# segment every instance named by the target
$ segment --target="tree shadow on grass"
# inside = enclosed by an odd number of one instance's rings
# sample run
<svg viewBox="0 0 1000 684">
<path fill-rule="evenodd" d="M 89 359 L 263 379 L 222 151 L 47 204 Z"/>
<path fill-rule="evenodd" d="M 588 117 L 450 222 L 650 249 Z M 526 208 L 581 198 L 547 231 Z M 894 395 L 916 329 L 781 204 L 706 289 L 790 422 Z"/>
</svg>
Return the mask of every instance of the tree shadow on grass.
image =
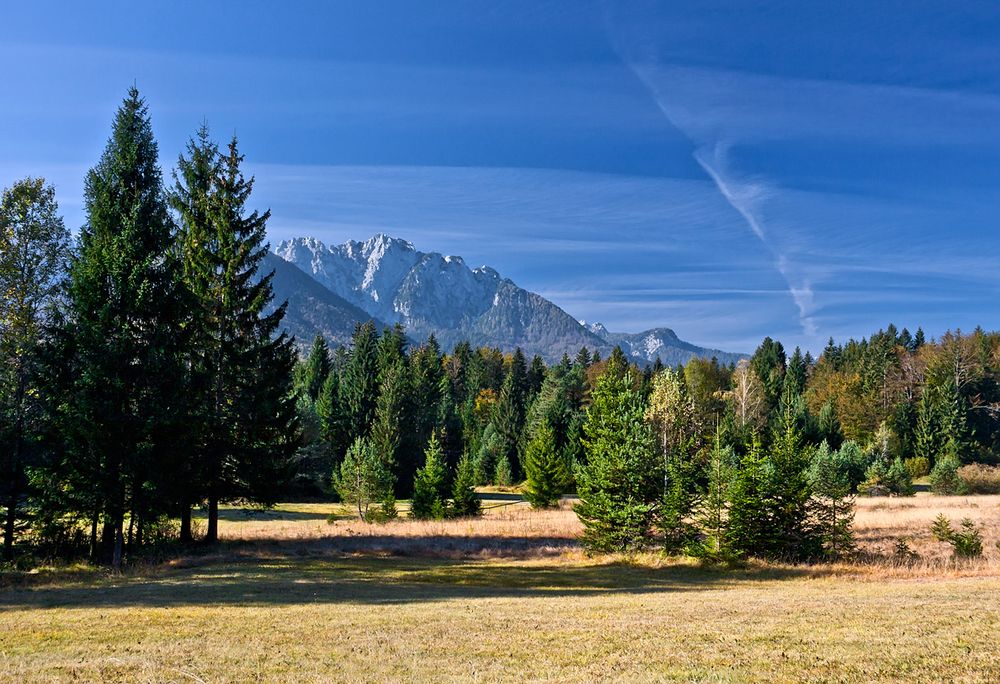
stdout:
<svg viewBox="0 0 1000 684">
<path fill-rule="evenodd" d="M 791 578 L 808 574 L 808 569 L 784 568 L 721 570 L 677 564 L 658 568 L 622 562 L 592 561 L 519 563 L 510 561 L 384 556 L 348 556 L 308 543 L 222 548 L 223 553 L 181 558 L 152 569 L 147 575 L 104 577 L 82 584 L 11 588 L 0 592 L 0 610 L 41 608 L 227 606 L 287 605 L 312 603 L 389 605 L 433 601 L 510 597 L 529 598 L 583 597 L 608 594 L 633 595 L 733 587 L 748 581 Z"/>
<path fill-rule="evenodd" d="M 294 521 L 327 520 L 329 513 L 298 511 L 293 511 L 274 509 L 237 508 L 219 508 L 219 521 L 236 522 L 273 521 Z M 193 517 L 198 520 L 207 520 L 207 512 L 202 510 L 193 511 Z"/>
</svg>

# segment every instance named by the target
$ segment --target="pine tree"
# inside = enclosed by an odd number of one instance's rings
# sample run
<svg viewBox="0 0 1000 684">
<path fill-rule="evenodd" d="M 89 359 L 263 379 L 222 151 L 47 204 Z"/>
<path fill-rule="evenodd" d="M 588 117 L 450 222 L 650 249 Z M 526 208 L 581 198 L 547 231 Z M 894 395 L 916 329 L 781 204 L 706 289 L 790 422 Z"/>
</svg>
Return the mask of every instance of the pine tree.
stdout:
<svg viewBox="0 0 1000 684">
<path fill-rule="evenodd" d="M 3 536 L 3 559 L 13 560 L 15 535 L 28 489 L 28 467 L 39 462 L 44 424 L 43 404 L 38 380 L 43 327 L 49 320 L 49 313 L 64 278 L 69 254 L 69 234 L 59 216 L 53 187 L 40 178 L 27 178 L 4 190 L 0 199 L 0 504 L 6 508 Z"/>
<path fill-rule="evenodd" d="M 442 449 L 436 433 L 432 433 L 427 447 L 424 452 L 425 460 L 424 466 L 418 471 L 415 478 L 411 506 L 411 517 L 419 519 L 441 518 L 445 516 L 448 492 L 447 472 Z"/>
<path fill-rule="evenodd" d="M 99 163 L 88 173 L 85 186 L 86 225 L 81 229 L 77 256 L 70 266 L 65 326 L 59 335 L 60 350 L 53 355 L 65 359 L 70 370 L 63 374 L 65 401 L 58 410 L 59 429 L 68 441 L 67 458 L 52 466 L 61 472 L 48 474 L 68 486 L 86 488 L 79 500 L 92 510 L 79 512 L 104 520 L 103 546 L 114 567 L 120 567 L 124 548 L 124 524 L 127 514 L 139 522 L 138 529 L 164 508 L 162 496 L 173 446 L 183 434 L 180 409 L 184 388 L 180 357 L 186 333 L 183 327 L 178 268 L 172 253 L 174 242 L 157 160 L 157 151 L 145 103 L 133 87 L 116 114 L 112 135 Z"/>
<path fill-rule="evenodd" d="M 452 489 L 452 514 L 457 517 L 472 517 L 481 515 L 481 502 L 474 489 L 475 482 L 473 460 L 465 453 L 459 461 Z"/>
<path fill-rule="evenodd" d="M 528 444 L 525 453 L 524 465 L 526 476 L 525 498 L 533 508 L 545 508 L 557 505 L 561 496 L 568 484 L 569 476 L 567 464 L 563 456 L 556 447 L 554 432 L 548 423 L 544 421 Z"/>
<path fill-rule="evenodd" d="M 645 404 L 640 393 L 633 389 L 634 378 L 626 363 L 613 354 L 604 373 L 599 378 L 593 391 L 584 426 L 586 462 L 576 473 L 577 489 L 581 501 L 574 507 L 585 528 L 581 541 L 590 551 L 627 551 L 644 547 L 650 543 L 652 527 L 658 513 L 662 476 L 652 434 L 644 418 Z"/>
</svg>

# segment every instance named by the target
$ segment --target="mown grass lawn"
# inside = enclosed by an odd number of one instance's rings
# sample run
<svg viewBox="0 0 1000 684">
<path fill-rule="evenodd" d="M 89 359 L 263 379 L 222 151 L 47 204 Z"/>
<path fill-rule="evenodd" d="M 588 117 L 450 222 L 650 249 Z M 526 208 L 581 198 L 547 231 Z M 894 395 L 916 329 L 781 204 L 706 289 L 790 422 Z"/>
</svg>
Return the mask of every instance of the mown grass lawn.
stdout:
<svg viewBox="0 0 1000 684">
<path fill-rule="evenodd" d="M 91 576 L 87 579 L 0 590 L 0 680 L 14 682 L 73 681 L 239 682 L 252 681 L 665 681 L 1000 681 L 1000 578 L 897 579 L 790 568 L 725 571 L 704 570 L 684 563 L 594 561 L 578 555 L 533 560 L 353 557 L 303 545 L 279 554 L 271 547 L 247 548 L 235 555 L 191 557 L 130 577 Z"/>
<path fill-rule="evenodd" d="M 828 566 L 752 566 L 739 570 L 709 569 L 652 555 L 630 559 L 585 557 L 576 544 L 580 526 L 567 501 L 557 510 L 532 511 L 510 493 L 489 493 L 484 517 L 475 520 L 417 521 L 404 518 L 384 526 L 366 525 L 340 504 L 284 504 L 271 511 L 230 508 L 221 511 L 220 547 L 142 564 L 115 578 L 87 565 L 0 577 L 0 682 L 99 681 L 122 682 L 516 681 L 915 682 L 1000 682 L 1000 497 L 923 497 L 859 500 L 855 529 L 865 561 Z M 954 520 L 972 516 L 984 529 L 985 558 L 967 563 L 950 561 L 948 546 L 932 539 L 928 525 L 942 511 Z M 920 560 L 899 565 L 890 554 L 901 538 L 919 552 Z"/>
</svg>

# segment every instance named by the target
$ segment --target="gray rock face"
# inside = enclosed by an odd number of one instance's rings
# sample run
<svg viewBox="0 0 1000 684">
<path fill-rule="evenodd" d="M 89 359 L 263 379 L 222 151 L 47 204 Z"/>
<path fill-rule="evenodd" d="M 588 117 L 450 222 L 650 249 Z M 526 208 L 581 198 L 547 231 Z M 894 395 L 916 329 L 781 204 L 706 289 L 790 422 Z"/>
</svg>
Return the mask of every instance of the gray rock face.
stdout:
<svg viewBox="0 0 1000 684">
<path fill-rule="evenodd" d="M 718 356 L 721 363 L 741 357 L 689 345 L 664 328 L 633 335 L 609 333 L 602 325 L 586 326 L 546 299 L 521 288 L 488 266 L 470 268 L 461 257 L 420 252 L 410 243 L 381 233 L 363 242 L 354 241 L 328 246 L 313 238 L 306 237 L 283 241 L 274 250 L 274 254 L 314 279 L 314 283 L 336 296 L 339 306 L 322 301 L 313 287 L 307 287 L 311 294 L 305 299 L 283 294 L 277 298 L 289 297 L 289 317 L 296 322 L 318 324 L 328 316 L 346 316 L 343 323 L 326 322 L 323 329 L 341 331 L 352 328 L 362 314 L 382 325 L 401 323 L 412 338 L 421 342 L 434 334 L 445 350 L 466 339 L 474 346 L 496 346 L 508 352 L 519 346 L 528 355 L 540 354 L 549 364 L 558 361 L 565 352 L 572 357 L 583 345 L 607 355 L 619 343 L 628 355 L 641 364 L 653 362 L 658 354 L 665 363 L 683 362 L 692 356 Z M 321 305 L 318 313 L 304 310 L 318 301 Z"/>
</svg>

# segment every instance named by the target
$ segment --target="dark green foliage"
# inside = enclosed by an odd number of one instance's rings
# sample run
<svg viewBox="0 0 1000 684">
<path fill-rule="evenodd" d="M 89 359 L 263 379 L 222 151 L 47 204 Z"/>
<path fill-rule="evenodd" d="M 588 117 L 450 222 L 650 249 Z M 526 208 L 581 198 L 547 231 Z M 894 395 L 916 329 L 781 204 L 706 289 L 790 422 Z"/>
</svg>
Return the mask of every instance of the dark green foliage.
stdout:
<svg viewBox="0 0 1000 684">
<path fill-rule="evenodd" d="M 750 361 L 750 366 L 762 384 L 766 406 L 776 407 L 783 388 L 786 369 L 786 357 L 784 349 L 781 343 L 766 337 L 756 351 Z"/>
<path fill-rule="evenodd" d="M 374 417 L 378 391 L 377 381 L 379 368 L 377 350 L 378 334 L 373 323 L 369 322 L 357 327 L 353 336 L 351 349 L 342 374 L 338 390 L 338 400 L 342 407 L 347 432 L 353 439 L 369 435 Z"/>
<path fill-rule="evenodd" d="M 589 551 L 630 551 L 648 546 L 652 539 L 652 528 L 658 514 L 662 477 L 652 435 L 644 418 L 645 403 L 642 397 L 633 387 L 632 373 L 618 355 L 613 354 L 593 391 L 584 426 L 586 461 L 576 472 L 577 490 L 581 501 L 574 507 L 585 528 L 581 539 Z"/>
<path fill-rule="evenodd" d="M 930 474 L 930 481 L 931 489 L 934 493 L 942 495 L 955 495 L 964 493 L 964 484 L 958 474 L 961 465 L 958 459 L 951 455 L 947 455 L 936 463 Z"/>
<path fill-rule="evenodd" d="M 559 500 L 569 483 L 569 469 L 563 454 L 556 447 L 554 430 L 545 421 L 536 431 L 534 436 L 529 442 L 525 450 L 524 463 L 526 478 L 524 493 L 525 499 L 535 508 L 544 508 L 558 505 Z"/>
<path fill-rule="evenodd" d="M 707 466 L 707 484 L 694 512 L 693 526 L 700 532 L 700 537 L 690 542 L 687 549 L 691 555 L 712 563 L 733 561 L 737 557 L 730 547 L 728 534 L 729 514 L 730 485 L 733 475 L 732 465 L 735 460 L 735 455 L 730 447 L 722 445 L 720 437 L 717 431 Z"/>
<path fill-rule="evenodd" d="M 936 540 L 950 543 L 956 558 L 976 558 L 981 557 L 983 552 L 981 531 L 971 519 L 967 518 L 963 519 L 959 531 L 953 528 L 950 521 L 944 514 L 940 514 L 932 524 L 931 531 Z"/>
<path fill-rule="evenodd" d="M 279 330 L 284 311 L 283 304 L 267 313 L 272 301 L 271 274 L 259 274 L 260 265 L 268 251 L 265 233 L 269 212 L 248 211 L 246 207 L 255 181 L 244 177 L 241 170 L 243 160 L 234 137 L 211 169 L 212 177 L 206 195 L 201 174 L 181 174 L 172 198 L 182 220 L 180 243 L 185 266 L 184 279 L 192 310 L 192 343 L 188 357 L 191 374 L 190 408 L 200 429 L 194 440 L 195 476 L 202 490 L 184 492 L 184 509 L 203 496 L 208 500 L 209 512 L 206 541 L 217 540 L 218 502 L 242 499 L 268 505 L 275 503 L 282 484 L 290 478 L 291 461 L 298 437 L 296 410 L 291 380 L 295 357 L 291 340 Z M 216 152 L 203 127 L 198 140 L 189 145 L 192 167 Z M 208 211 L 199 211 L 203 201 Z"/>
<path fill-rule="evenodd" d="M 474 489 L 475 481 L 474 467 L 471 459 L 466 453 L 459 461 L 452 489 L 452 515 L 456 517 L 469 517 L 481 515 L 481 502 Z"/>
<path fill-rule="evenodd" d="M 371 433 L 372 446 L 385 465 L 395 472 L 399 472 L 399 453 L 405 421 L 408 415 L 409 375 L 403 358 L 399 357 L 391 360 L 390 365 L 381 372 L 382 381 L 375 407 L 374 421 Z"/>
<path fill-rule="evenodd" d="M 48 463 L 49 477 L 62 482 L 60 507 L 103 522 L 102 550 L 115 567 L 120 566 L 126 540 L 124 524 L 129 512 L 139 518 L 138 532 L 168 506 L 164 499 L 176 474 L 168 469 L 183 418 L 184 381 L 180 356 L 186 337 L 177 262 L 172 253 L 174 243 L 158 165 L 157 150 L 145 104 L 133 87 L 116 115 L 112 135 L 99 163 L 88 173 L 85 186 L 86 223 L 80 232 L 78 254 L 70 266 L 65 323 L 57 337 L 52 355 L 64 368 L 52 374 L 59 384 L 48 392 L 61 400 L 54 406 L 57 429 L 66 441 L 65 457 Z"/>
<path fill-rule="evenodd" d="M 729 540 L 735 552 L 746 555 L 795 560 L 813 558 L 821 552 L 822 540 L 814 524 L 814 511 L 811 488 L 807 475 L 809 449 L 802 445 L 800 435 L 795 428 L 793 416 L 786 414 L 783 418 L 783 427 L 775 436 L 770 451 L 765 454 L 756 440 L 743 460 L 733 484 L 730 505 L 730 519 Z"/>
<path fill-rule="evenodd" d="M 28 470 L 41 462 L 46 425 L 40 378 L 42 359 L 41 340 L 43 329 L 62 283 L 69 254 L 69 234 L 59 216 L 53 187 L 40 178 L 27 178 L 4 190 L 0 199 L 0 504 L 5 510 L 3 522 L 3 560 L 13 560 L 15 537 L 23 520 L 28 496 Z"/>
<path fill-rule="evenodd" d="M 313 342 L 306 360 L 296 366 L 295 381 L 296 388 L 299 394 L 305 397 L 311 402 L 316 402 L 331 371 L 331 362 L 329 348 L 324 338 L 317 335 Z"/>
<path fill-rule="evenodd" d="M 848 455 L 840 451 L 832 451 L 825 442 L 814 453 L 809 468 L 808 475 L 815 502 L 816 523 L 826 554 L 835 559 L 840 557 L 851 550 L 854 544 L 851 528 L 854 516 L 854 504 L 853 499 L 854 485 L 851 476 L 853 466 Z"/>
<path fill-rule="evenodd" d="M 448 481 L 447 472 L 443 452 L 436 433 L 432 433 L 430 440 L 424 453 L 425 459 L 424 467 L 417 471 L 414 483 L 411 507 L 411 517 L 419 519 L 443 518 L 447 515 Z"/>
</svg>

